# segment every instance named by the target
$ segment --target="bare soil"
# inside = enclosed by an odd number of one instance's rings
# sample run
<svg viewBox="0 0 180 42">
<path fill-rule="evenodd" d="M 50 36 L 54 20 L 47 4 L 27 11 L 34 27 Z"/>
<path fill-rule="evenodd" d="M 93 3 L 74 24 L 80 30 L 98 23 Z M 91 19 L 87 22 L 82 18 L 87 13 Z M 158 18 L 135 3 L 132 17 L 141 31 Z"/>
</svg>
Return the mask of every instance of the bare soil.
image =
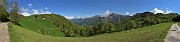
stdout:
<svg viewBox="0 0 180 42">
<path fill-rule="evenodd" d="M 10 42 L 9 34 L 8 30 L 8 26 L 7 25 L 8 23 L 0 23 L 0 42 Z"/>
</svg>

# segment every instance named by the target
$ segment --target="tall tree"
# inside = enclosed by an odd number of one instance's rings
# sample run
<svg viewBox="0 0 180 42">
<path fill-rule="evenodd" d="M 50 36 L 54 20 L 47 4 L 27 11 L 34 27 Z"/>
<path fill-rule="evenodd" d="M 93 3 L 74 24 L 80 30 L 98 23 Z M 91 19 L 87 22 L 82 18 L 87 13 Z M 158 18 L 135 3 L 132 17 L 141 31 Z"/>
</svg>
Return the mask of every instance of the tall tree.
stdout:
<svg viewBox="0 0 180 42">
<path fill-rule="evenodd" d="M 7 1 L 5 0 L 0 0 L 0 7 L 4 9 L 6 9 L 7 3 Z"/>
<path fill-rule="evenodd" d="M 7 11 L 6 10 L 6 2 L 7 4 L 6 0 L 0 0 L 0 21 L 4 22 L 9 20 L 6 18 L 8 15 Z"/>
<path fill-rule="evenodd" d="M 19 24 L 17 22 L 20 20 L 18 19 L 19 17 L 18 11 L 19 13 L 19 11 L 17 2 L 14 0 L 13 1 L 11 5 L 10 16 L 10 18 L 9 16 L 10 21 L 14 23 L 15 24 Z"/>
</svg>

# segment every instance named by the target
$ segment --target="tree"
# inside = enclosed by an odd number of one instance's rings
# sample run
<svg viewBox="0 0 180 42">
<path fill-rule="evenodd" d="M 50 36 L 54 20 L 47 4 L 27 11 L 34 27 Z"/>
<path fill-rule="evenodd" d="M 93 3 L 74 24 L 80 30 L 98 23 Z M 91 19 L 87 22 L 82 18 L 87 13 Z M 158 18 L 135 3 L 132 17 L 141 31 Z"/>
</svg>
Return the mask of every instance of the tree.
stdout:
<svg viewBox="0 0 180 42">
<path fill-rule="evenodd" d="M 126 28 L 124 29 L 129 30 L 135 28 L 136 28 L 136 22 L 132 20 L 126 20 L 128 21 L 124 24 L 126 24 Z"/>
<path fill-rule="evenodd" d="M 19 11 L 17 2 L 14 0 L 11 5 L 10 15 L 9 18 L 12 23 L 17 24 L 18 24 L 19 18 L 19 16 L 18 11 Z"/>
<path fill-rule="evenodd" d="M 154 20 L 156 23 L 157 24 L 161 23 L 160 19 L 154 19 Z"/>
<path fill-rule="evenodd" d="M 6 10 L 6 2 L 7 4 L 6 0 L 0 0 L 0 23 L 1 21 L 4 22 L 8 21 L 7 16 L 8 18 L 8 14 Z"/>
<path fill-rule="evenodd" d="M 100 29 L 96 26 L 93 26 L 93 29 L 95 34 L 99 34 L 100 33 Z"/>
<path fill-rule="evenodd" d="M 174 22 L 180 22 L 180 15 L 179 15 L 171 20 Z"/>
<path fill-rule="evenodd" d="M 154 25 L 155 23 L 154 19 L 146 18 L 145 18 L 143 22 L 144 24 L 143 25 L 149 26 L 150 25 Z"/>
<path fill-rule="evenodd" d="M 7 1 L 5 0 L 0 0 L 0 7 L 4 9 L 6 9 L 7 3 Z"/>
<path fill-rule="evenodd" d="M 67 37 L 74 37 L 75 35 L 73 30 L 69 30 L 65 35 Z"/>
<path fill-rule="evenodd" d="M 109 32 L 108 29 L 109 29 L 109 25 L 107 21 L 103 21 L 98 25 L 100 29 L 100 33 L 105 33 Z"/>
<path fill-rule="evenodd" d="M 76 38 L 78 36 L 80 36 L 81 30 L 80 26 L 79 28 L 75 28 L 75 31 L 74 31 L 76 35 L 75 34 Z"/>
<path fill-rule="evenodd" d="M 109 31 L 112 32 L 117 31 L 115 29 L 115 25 L 114 25 L 110 23 L 109 26 L 110 24 L 109 29 L 110 27 Z"/>
<path fill-rule="evenodd" d="M 88 26 L 90 27 L 87 27 L 88 36 L 92 36 L 96 34 L 95 33 L 92 26 Z"/>
<path fill-rule="evenodd" d="M 87 29 L 85 28 L 81 28 L 81 32 L 80 35 L 84 37 L 88 36 L 87 33 Z"/>
<path fill-rule="evenodd" d="M 136 28 L 141 28 L 142 26 L 142 21 L 136 21 Z"/>
<path fill-rule="evenodd" d="M 126 21 L 122 20 L 124 21 L 119 21 L 115 23 L 115 30 L 119 32 L 125 30 L 124 27 L 125 29 L 125 25 L 124 25 Z"/>
</svg>

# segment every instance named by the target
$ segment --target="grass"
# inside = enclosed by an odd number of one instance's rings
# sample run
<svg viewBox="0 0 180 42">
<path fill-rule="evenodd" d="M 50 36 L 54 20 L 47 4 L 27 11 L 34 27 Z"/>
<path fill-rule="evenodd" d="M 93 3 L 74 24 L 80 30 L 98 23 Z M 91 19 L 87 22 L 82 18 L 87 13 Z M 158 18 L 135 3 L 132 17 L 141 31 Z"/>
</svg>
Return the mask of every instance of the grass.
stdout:
<svg viewBox="0 0 180 42">
<path fill-rule="evenodd" d="M 18 25 L 14 25 L 11 23 L 8 24 L 9 28 L 11 42 L 163 42 L 163 40 L 167 34 L 167 32 L 170 27 L 173 23 L 164 23 L 151 26 L 149 26 L 137 29 L 130 30 L 126 31 L 118 32 L 107 34 L 103 34 L 90 37 L 56 37 L 45 35 L 40 34 L 36 32 L 30 30 L 23 27 L 17 26 Z"/>
<path fill-rule="evenodd" d="M 65 35 L 59 30 L 58 29 L 56 26 L 57 25 L 55 25 L 49 20 L 38 19 L 29 17 L 25 17 L 27 18 L 22 18 L 20 22 L 18 22 L 22 25 L 21 26 L 29 30 L 31 30 L 35 32 L 38 32 L 39 34 L 39 30 L 44 30 L 44 32 L 48 35 L 57 37 L 61 37 Z"/>
<path fill-rule="evenodd" d="M 22 27 L 29 30 L 36 32 L 41 34 L 46 35 L 57 37 L 64 37 L 64 33 L 62 32 L 61 31 L 62 28 L 77 28 L 75 27 L 76 25 L 72 23 L 68 20 L 62 16 L 60 16 L 53 14 L 49 15 L 51 14 L 43 14 L 41 15 L 35 15 L 27 17 L 25 17 L 21 18 L 19 22 L 17 23 L 20 23 L 21 27 Z M 46 19 L 43 19 L 44 18 Z"/>
</svg>

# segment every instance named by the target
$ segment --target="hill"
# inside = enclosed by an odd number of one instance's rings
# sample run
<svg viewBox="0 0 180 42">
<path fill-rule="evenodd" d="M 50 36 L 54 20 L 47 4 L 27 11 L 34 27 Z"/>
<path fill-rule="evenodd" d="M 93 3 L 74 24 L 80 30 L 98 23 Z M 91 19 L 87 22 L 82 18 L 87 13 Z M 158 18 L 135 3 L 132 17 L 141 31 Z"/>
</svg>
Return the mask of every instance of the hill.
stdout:
<svg viewBox="0 0 180 42">
<path fill-rule="evenodd" d="M 68 20 L 62 16 L 54 14 L 44 14 L 40 15 L 34 15 L 26 17 L 22 17 L 18 23 L 21 24 L 19 25 L 26 29 L 36 32 L 41 34 L 46 35 L 58 37 L 66 36 L 65 35 L 63 31 L 68 31 L 72 29 L 72 28 L 76 28 L 77 26 L 76 25 L 72 23 Z"/>
<path fill-rule="evenodd" d="M 137 29 L 130 30 L 119 32 L 117 32 L 109 34 L 103 34 L 90 37 L 56 37 L 45 35 L 40 34 L 36 32 L 31 31 L 30 29 L 26 29 L 26 28 L 15 25 L 11 23 L 8 24 L 9 28 L 10 35 L 11 39 L 11 42 L 163 42 L 163 40 L 166 35 L 168 30 L 172 24 L 173 23 L 163 23 L 155 25 L 145 27 Z"/>
</svg>

